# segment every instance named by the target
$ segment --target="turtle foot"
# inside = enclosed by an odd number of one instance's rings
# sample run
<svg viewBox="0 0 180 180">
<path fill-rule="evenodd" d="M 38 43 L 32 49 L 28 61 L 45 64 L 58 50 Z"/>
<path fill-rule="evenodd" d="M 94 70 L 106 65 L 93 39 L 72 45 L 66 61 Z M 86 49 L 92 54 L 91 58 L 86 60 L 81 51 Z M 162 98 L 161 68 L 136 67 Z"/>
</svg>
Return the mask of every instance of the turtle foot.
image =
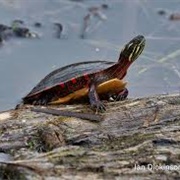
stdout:
<svg viewBox="0 0 180 180">
<path fill-rule="evenodd" d="M 128 89 L 124 88 L 126 89 L 124 89 L 118 93 L 111 96 L 111 98 L 115 101 L 122 101 L 126 99 L 127 99 L 128 93 Z"/>
<path fill-rule="evenodd" d="M 92 108 L 96 110 L 96 113 L 101 112 L 105 112 L 106 110 L 106 108 L 104 104 L 100 101 L 97 101 L 92 104 L 91 105 Z"/>
</svg>

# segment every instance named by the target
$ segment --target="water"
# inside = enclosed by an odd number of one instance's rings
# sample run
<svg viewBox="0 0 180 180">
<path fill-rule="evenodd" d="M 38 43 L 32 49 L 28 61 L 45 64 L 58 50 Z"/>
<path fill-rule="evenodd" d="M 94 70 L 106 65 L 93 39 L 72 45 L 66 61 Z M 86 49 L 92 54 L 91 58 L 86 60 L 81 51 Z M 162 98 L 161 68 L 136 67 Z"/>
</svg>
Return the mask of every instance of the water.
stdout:
<svg viewBox="0 0 180 180">
<path fill-rule="evenodd" d="M 84 0 L 78 2 L 67 0 L 45 0 L 41 1 L 23 0 L 0 0 L 0 23 L 10 24 L 15 19 L 22 19 L 31 30 L 40 33 L 41 39 L 9 39 L 0 49 L 0 110 L 4 110 L 12 108 L 46 75 L 53 70 L 64 65 L 81 61 L 96 60 L 107 60 L 116 61 L 119 55 L 120 50 L 124 44 L 138 34 L 143 34 L 147 40 L 145 50 L 138 60 L 131 67 L 126 78 L 130 92 L 130 97 L 137 97 L 146 96 L 163 93 L 172 93 L 180 91 L 180 63 L 179 59 L 180 55 L 180 21 L 171 21 L 167 18 L 171 12 L 180 12 L 180 5 L 179 0 L 140 1 L 138 0 Z M 93 17 L 86 39 L 80 39 L 82 28 L 83 17 L 88 13 L 88 8 L 94 6 L 99 6 L 103 3 L 108 4 L 109 8 L 102 10 L 102 15 L 107 20 L 101 20 L 97 18 Z M 54 32 L 53 23 L 58 22 L 62 23 L 64 28 L 62 39 L 57 39 L 53 36 Z M 42 28 L 37 28 L 33 27 L 33 23 L 37 21 L 42 23 Z M 167 12 L 165 16 L 162 16 L 157 13 L 158 9 L 163 9 Z"/>
</svg>

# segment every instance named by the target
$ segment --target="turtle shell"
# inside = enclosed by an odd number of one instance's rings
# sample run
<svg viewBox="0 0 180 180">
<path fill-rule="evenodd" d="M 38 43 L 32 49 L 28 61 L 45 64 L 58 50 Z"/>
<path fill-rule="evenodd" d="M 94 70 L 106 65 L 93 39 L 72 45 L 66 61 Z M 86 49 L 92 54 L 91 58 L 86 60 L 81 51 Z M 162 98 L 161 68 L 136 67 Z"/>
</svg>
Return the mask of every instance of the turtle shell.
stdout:
<svg viewBox="0 0 180 180">
<path fill-rule="evenodd" d="M 87 86 L 89 80 L 93 78 L 98 72 L 102 72 L 106 69 L 114 65 L 115 63 L 116 62 L 106 61 L 88 61 L 86 62 L 82 62 L 69 65 L 60 68 L 55 70 L 49 74 L 36 85 L 31 91 L 28 95 L 23 98 L 24 103 L 33 104 L 46 104 L 57 99 L 61 97 L 64 97 L 69 94 L 83 88 L 83 87 Z M 102 78 L 103 80 L 103 75 Z"/>
</svg>

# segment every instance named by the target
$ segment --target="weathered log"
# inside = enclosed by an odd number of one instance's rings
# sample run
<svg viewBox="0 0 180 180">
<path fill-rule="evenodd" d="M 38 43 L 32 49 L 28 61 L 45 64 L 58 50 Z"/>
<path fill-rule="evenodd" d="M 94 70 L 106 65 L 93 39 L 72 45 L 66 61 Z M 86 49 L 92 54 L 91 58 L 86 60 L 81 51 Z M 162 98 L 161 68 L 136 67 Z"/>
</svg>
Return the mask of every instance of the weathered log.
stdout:
<svg viewBox="0 0 180 180">
<path fill-rule="evenodd" d="M 131 99 L 121 102 L 106 103 L 107 112 L 102 114 L 102 121 L 98 122 L 94 122 L 71 117 L 59 117 L 36 112 L 32 112 L 30 107 L 26 107 L 22 109 L 0 113 L 0 179 L 69 179 L 142 179 L 178 179 L 180 176 L 180 94 L 166 95 L 137 99 Z M 86 113 L 92 113 L 87 105 L 71 105 L 63 107 L 58 107 L 58 109 Z"/>
</svg>

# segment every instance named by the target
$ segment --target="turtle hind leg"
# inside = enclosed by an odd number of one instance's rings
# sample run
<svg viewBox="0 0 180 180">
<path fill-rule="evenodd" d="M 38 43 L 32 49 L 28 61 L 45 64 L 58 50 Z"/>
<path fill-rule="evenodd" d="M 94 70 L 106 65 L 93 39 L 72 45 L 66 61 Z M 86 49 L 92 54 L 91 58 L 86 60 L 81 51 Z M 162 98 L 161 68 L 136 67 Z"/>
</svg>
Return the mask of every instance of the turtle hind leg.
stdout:
<svg viewBox="0 0 180 180">
<path fill-rule="evenodd" d="M 31 97 L 27 97 L 23 99 L 23 103 L 25 104 L 38 105 L 44 105 L 44 106 L 48 104 L 52 97 L 48 94 L 49 95 L 42 95 Z"/>
<path fill-rule="evenodd" d="M 115 101 L 122 101 L 126 99 L 127 99 L 127 97 L 129 93 L 128 89 L 126 88 L 125 88 L 119 92 L 112 95 L 111 96 L 110 98 L 114 99 L 112 100 Z"/>
<path fill-rule="evenodd" d="M 91 84 L 90 88 L 89 89 L 89 94 L 88 92 L 89 99 L 91 106 L 94 110 L 95 107 L 96 111 L 96 112 L 100 112 L 98 111 L 102 112 L 106 111 L 106 109 L 103 103 L 101 102 L 97 93 L 95 84 Z"/>
</svg>

